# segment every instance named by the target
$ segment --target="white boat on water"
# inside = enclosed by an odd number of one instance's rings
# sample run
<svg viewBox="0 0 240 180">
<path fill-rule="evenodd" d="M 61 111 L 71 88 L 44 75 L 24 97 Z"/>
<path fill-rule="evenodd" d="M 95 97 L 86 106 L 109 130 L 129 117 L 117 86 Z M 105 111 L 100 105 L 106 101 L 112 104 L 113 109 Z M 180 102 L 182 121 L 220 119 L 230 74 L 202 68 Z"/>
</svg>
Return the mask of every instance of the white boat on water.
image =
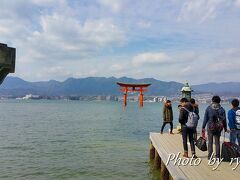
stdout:
<svg viewBox="0 0 240 180">
<path fill-rule="evenodd" d="M 27 95 L 22 98 L 23 100 L 36 99 L 41 99 L 41 96 L 39 95 L 35 95 L 29 94 Z"/>
</svg>

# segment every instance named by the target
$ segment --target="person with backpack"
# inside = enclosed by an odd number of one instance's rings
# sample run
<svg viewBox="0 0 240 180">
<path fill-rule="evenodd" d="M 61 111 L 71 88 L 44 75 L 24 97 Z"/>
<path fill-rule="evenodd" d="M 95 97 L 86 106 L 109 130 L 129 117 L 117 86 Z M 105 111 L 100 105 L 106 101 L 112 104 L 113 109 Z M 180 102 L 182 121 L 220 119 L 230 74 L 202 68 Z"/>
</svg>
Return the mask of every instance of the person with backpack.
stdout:
<svg viewBox="0 0 240 180">
<path fill-rule="evenodd" d="M 192 98 L 191 97 L 190 102 L 193 108 L 193 110 L 196 114 L 198 117 L 198 121 L 200 119 L 199 112 L 199 107 L 194 98 Z M 195 129 L 194 136 L 194 140 L 196 143 L 197 139 L 197 129 Z"/>
<path fill-rule="evenodd" d="M 163 134 L 163 130 L 165 126 L 165 125 L 169 123 L 170 125 L 170 134 L 173 134 L 172 129 L 173 131 L 173 112 L 171 103 L 170 99 L 169 101 L 168 99 L 164 105 L 163 110 L 163 122 L 164 120 L 161 130 L 161 134 Z"/>
<path fill-rule="evenodd" d="M 191 149 L 192 156 L 193 158 L 197 158 L 195 150 L 194 140 L 193 135 L 197 126 L 198 117 L 197 116 L 193 111 L 193 107 L 188 101 L 186 98 L 182 98 L 180 101 L 181 104 L 179 116 L 179 122 L 181 125 L 182 135 L 184 152 L 183 157 L 189 158 L 188 157 L 188 149 L 187 138 L 189 138 Z"/>
<path fill-rule="evenodd" d="M 219 96 L 213 96 L 212 101 L 212 103 L 207 107 L 205 112 L 204 119 L 202 126 L 202 136 L 205 140 L 205 128 L 207 124 L 208 145 L 208 158 L 209 160 L 212 155 L 213 151 L 213 137 L 215 141 L 216 154 L 215 155 L 216 158 L 220 158 L 220 138 L 222 130 L 224 129 L 225 132 L 227 132 L 226 119 L 226 114 L 224 109 L 220 104 L 221 100 Z"/>
<path fill-rule="evenodd" d="M 233 99 L 231 103 L 232 107 L 232 109 L 228 111 L 228 124 L 230 131 L 230 142 L 235 144 L 236 142 L 236 138 L 238 142 L 238 145 L 240 145 L 240 115 L 239 100 L 237 99 Z"/>
</svg>

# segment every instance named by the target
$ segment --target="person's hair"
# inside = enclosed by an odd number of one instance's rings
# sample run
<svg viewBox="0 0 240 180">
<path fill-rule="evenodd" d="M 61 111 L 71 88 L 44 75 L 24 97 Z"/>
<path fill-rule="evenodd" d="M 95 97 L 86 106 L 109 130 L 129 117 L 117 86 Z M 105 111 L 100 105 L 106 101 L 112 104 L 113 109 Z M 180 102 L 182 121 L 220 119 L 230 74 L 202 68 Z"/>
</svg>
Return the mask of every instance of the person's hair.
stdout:
<svg viewBox="0 0 240 180">
<path fill-rule="evenodd" d="M 220 97 L 216 95 L 217 96 L 213 96 L 212 98 L 212 102 L 215 103 L 220 103 L 221 102 L 221 98 Z"/>
<path fill-rule="evenodd" d="M 169 100 L 167 100 L 166 103 L 171 103 L 171 101 Z"/>
<path fill-rule="evenodd" d="M 195 104 L 195 99 L 193 98 L 191 98 L 190 101 L 191 104 Z"/>
<path fill-rule="evenodd" d="M 233 99 L 231 103 L 233 107 L 238 107 L 239 105 L 239 100 L 237 99 Z"/>
<path fill-rule="evenodd" d="M 182 98 L 180 101 L 181 103 L 188 102 L 189 102 L 187 98 Z"/>
</svg>

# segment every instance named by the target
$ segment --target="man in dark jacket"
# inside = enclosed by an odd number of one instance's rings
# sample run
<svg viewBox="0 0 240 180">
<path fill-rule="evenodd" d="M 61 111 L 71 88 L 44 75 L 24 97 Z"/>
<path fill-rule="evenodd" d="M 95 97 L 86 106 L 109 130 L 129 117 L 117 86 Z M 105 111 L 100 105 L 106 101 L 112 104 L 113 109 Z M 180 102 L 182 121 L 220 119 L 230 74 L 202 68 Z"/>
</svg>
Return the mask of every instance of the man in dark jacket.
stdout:
<svg viewBox="0 0 240 180">
<path fill-rule="evenodd" d="M 171 102 L 170 100 L 167 100 L 165 104 L 164 103 L 163 112 L 163 122 L 164 120 L 161 130 L 161 135 L 163 132 L 163 128 L 164 130 L 165 125 L 169 123 L 171 128 L 170 130 L 170 134 L 174 134 L 172 133 L 173 127 L 173 121 L 172 123 L 173 119 L 173 114 Z"/>
<path fill-rule="evenodd" d="M 236 143 L 236 138 L 239 146 L 240 144 L 240 115 L 239 100 L 237 99 L 233 99 L 231 103 L 232 105 L 232 109 L 228 111 L 228 124 L 230 131 L 230 142 L 232 143 Z"/>
<path fill-rule="evenodd" d="M 213 138 L 215 139 L 216 157 L 216 158 L 220 158 L 220 138 L 223 127 L 226 133 L 227 129 L 226 122 L 226 114 L 224 109 L 220 104 L 221 100 L 219 96 L 213 96 L 212 101 L 212 102 L 207 108 L 205 112 L 204 119 L 202 127 L 202 135 L 204 139 L 205 137 L 205 128 L 207 124 L 208 142 L 208 158 L 209 160 L 213 152 Z"/>
<path fill-rule="evenodd" d="M 195 151 L 195 148 L 193 135 L 195 131 L 194 128 L 190 128 L 186 126 L 188 119 L 189 112 L 193 112 L 193 107 L 188 101 L 186 98 L 182 98 L 180 101 L 181 105 L 179 117 L 179 123 L 181 124 L 182 134 L 183 143 L 184 151 L 184 157 L 188 157 L 188 149 L 187 138 L 189 138 L 191 148 L 192 156 L 195 158 L 197 158 Z"/>
</svg>

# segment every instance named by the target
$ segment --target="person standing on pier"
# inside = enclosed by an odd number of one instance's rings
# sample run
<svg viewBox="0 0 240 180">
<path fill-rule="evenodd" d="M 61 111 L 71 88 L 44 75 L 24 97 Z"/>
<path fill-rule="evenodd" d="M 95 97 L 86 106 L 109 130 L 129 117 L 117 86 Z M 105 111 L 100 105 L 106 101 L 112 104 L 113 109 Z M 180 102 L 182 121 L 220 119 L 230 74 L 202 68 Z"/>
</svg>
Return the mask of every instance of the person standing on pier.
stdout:
<svg viewBox="0 0 240 180">
<path fill-rule="evenodd" d="M 213 96 L 212 101 L 212 102 L 207 108 L 205 112 L 204 119 L 202 126 L 202 137 L 205 138 L 205 128 L 207 124 L 208 143 L 208 159 L 210 159 L 213 153 L 213 137 L 215 141 L 216 155 L 215 153 L 216 158 L 220 158 L 220 138 L 223 128 L 226 133 L 227 131 L 226 118 L 226 114 L 224 109 L 220 104 L 221 100 L 219 96 Z"/>
<path fill-rule="evenodd" d="M 167 100 L 165 104 L 164 103 L 163 112 L 163 124 L 161 130 L 161 134 L 163 134 L 163 132 L 165 125 L 169 123 L 170 125 L 170 134 L 173 134 L 173 114 L 172 105 L 170 100 Z"/>
<path fill-rule="evenodd" d="M 195 131 L 195 128 L 189 127 L 186 125 L 188 121 L 189 117 L 189 113 L 193 113 L 193 107 L 188 101 L 186 98 L 182 98 L 180 101 L 181 105 L 180 107 L 179 122 L 181 125 L 182 132 L 182 136 L 183 142 L 184 152 L 183 156 L 187 158 L 188 158 L 188 149 L 187 138 L 189 138 L 191 149 L 192 154 L 193 158 L 197 158 L 195 151 L 194 139 L 193 135 Z"/>
<path fill-rule="evenodd" d="M 232 107 L 232 109 L 228 111 L 228 125 L 230 129 L 230 142 L 235 144 L 236 142 L 236 138 L 239 146 L 240 144 L 240 115 L 239 100 L 237 99 L 233 99 L 231 103 Z"/>
<path fill-rule="evenodd" d="M 199 107 L 194 98 L 192 98 L 191 97 L 190 102 L 193 108 L 193 110 L 198 117 L 198 119 L 200 119 L 199 112 Z M 197 139 L 197 129 L 195 129 L 194 136 L 194 140 L 196 143 Z"/>
</svg>

